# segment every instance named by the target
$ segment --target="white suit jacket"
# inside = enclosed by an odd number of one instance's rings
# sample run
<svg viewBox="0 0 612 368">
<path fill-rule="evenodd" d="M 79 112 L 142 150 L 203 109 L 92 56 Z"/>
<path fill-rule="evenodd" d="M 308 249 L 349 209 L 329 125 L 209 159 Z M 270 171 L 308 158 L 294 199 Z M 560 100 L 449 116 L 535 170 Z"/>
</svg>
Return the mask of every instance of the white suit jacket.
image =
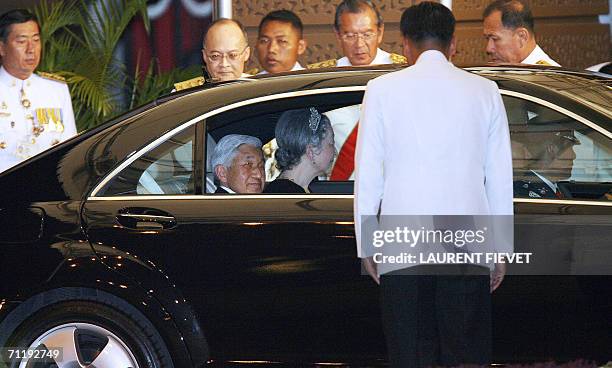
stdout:
<svg viewBox="0 0 612 368">
<path fill-rule="evenodd" d="M 512 160 L 507 117 L 497 85 L 493 82 L 455 67 L 438 51 L 428 50 L 419 57 L 414 66 L 376 78 L 368 83 L 362 107 L 356 150 L 355 191 L 354 209 L 358 257 L 372 256 L 361 244 L 361 215 L 376 215 L 380 209 L 380 215 L 512 215 L 513 208 Z"/>
</svg>

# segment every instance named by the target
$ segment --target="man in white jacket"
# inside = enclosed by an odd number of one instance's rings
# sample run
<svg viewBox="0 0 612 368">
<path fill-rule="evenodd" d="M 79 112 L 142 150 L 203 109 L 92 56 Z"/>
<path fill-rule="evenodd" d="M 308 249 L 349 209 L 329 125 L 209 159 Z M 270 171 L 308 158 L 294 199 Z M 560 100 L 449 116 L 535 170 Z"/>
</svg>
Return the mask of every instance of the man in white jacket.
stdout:
<svg viewBox="0 0 612 368">
<path fill-rule="evenodd" d="M 474 265 L 460 265 L 469 273 L 474 272 L 480 276 L 417 276 L 396 275 L 397 265 L 386 265 L 374 256 L 376 249 L 364 228 L 364 221 L 378 219 L 382 223 L 391 216 L 431 216 L 435 219 L 437 215 L 465 216 L 511 216 L 513 212 L 512 195 L 512 165 L 508 123 L 502 99 L 495 83 L 456 67 L 448 61 L 455 48 L 454 29 L 455 21 L 451 11 L 439 3 L 423 2 L 406 10 L 400 19 L 405 55 L 413 66 L 372 80 L 368 85 L 364 98 L 356 149 L 355 216 L 358 255 L 369 275 L 381 285 L 381 307 L 391 366 L 398 367 L 453 366 L 464 364 L 488 365 L 491 349 L 490 292 L 499 286 L 505 273 L 503 264 L 491 265 L 491 278 L 487 268 Z M 401 270 L 418 275 L 421 265 Z"/>
</svg>

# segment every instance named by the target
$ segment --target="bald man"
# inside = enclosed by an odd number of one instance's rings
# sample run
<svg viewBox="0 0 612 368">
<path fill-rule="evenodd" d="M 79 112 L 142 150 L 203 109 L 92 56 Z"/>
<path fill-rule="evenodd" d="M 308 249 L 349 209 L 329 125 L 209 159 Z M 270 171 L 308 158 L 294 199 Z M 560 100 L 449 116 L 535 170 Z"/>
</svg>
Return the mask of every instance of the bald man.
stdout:
<svg viewBox="0 0 612 368">
<path fill-rule="evenodd" d="M 213 22 L 208 29 L 203 40 L 202 57 L 209 73 L 214 81 L 227 81 L 250 76 L 244 73 L 245 62 L 250 58 L 250 48 L 248 44 L 246 32 L 242 24 L 235 20 L 221 18 Z M 175 91 L 202 85 L 204 84 L 204 78 L 201 76 L 175 84 Z"/>
</svg>

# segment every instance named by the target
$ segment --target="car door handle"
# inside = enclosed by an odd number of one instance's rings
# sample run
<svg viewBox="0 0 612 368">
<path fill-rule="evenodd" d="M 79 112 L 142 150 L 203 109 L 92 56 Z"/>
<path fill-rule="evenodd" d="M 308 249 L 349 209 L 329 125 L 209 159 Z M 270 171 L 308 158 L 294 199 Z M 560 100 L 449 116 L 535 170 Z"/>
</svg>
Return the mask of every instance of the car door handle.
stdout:
<svg viewBox="0 0 612 368">
<path fill-rule="evenodd" d="M 175 217 L 169 214 L 159 210 L 147 208 L 126 208 L 121 210 L 120 210 L 116 217 L 118 223 L 127 228 L 142 230 L 161 230 L 174 228 L 177 224 Z"/>
</svg>

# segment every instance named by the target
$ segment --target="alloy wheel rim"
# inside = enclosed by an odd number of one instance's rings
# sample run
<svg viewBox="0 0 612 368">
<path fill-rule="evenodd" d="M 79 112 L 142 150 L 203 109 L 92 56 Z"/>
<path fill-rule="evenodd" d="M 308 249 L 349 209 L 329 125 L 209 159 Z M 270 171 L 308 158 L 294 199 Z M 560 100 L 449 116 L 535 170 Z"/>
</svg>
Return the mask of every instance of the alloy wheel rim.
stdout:
<svg viewBox="0 0 612 368">
<path fill-rule="evenodd" d="M 110 331 L 100 326 L 88 323 L 67 323 L 53 328 L 43 333 L 30 345 L 29 350 L 45 348 L 52 353 L 55 348 L 61 348 L 61 359 L 48 359 L 44 361 L 51 367 L 66 368 L 139 368 L 134 355 L 125 343 L 120 338 Z M 33 360 L 26 357 L 20 361 L 19 368 L 27 368 Z"/>
</svg>

